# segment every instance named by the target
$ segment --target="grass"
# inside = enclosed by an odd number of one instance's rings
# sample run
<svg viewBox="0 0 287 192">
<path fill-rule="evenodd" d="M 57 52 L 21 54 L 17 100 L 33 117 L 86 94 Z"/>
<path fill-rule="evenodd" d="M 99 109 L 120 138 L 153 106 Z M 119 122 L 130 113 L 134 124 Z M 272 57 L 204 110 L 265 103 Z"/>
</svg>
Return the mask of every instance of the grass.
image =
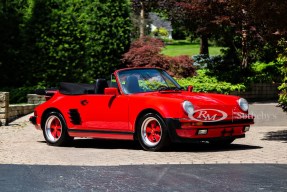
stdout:
<svg viewBox="0 0 287 192">
<path fill-rule="evenodd" d="M 169 45 L 167 45 L 163 48 L 162 53 L 169 56 L 190 55 L 188 56 L 198 55 L 199 53 L 200 48 L 200 44 L 196 43 L 191 43 L 187 41 L 174 41 L 173 44 Z M 224 47 L 209 46 L 209 54 L 212 55 L 220 55 L 221 53 L 220 49 L 224 49 Z"/>
</svg>

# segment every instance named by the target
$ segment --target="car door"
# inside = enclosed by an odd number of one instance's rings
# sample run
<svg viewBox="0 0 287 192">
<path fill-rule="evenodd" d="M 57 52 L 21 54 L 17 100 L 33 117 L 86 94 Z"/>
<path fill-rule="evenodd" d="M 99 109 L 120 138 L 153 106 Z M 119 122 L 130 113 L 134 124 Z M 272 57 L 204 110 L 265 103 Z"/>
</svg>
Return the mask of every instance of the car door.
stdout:
<svg viewBox="0 0 287 192">
<path fill-rule="evenodd" d="M 91 94 L 89 95 L 85 95 L 85 99 L 81 101 L 82 105 L 81 110 L 81 114 L 85 114 L 85 120 L 84 125 L 85 129 L 92 130 L 120 131 L 130 131 L 129 120 L 129 99 L 127 95 L 116 95 L 118 96 L 113 95 L 95 94 Z"/>
</svg>

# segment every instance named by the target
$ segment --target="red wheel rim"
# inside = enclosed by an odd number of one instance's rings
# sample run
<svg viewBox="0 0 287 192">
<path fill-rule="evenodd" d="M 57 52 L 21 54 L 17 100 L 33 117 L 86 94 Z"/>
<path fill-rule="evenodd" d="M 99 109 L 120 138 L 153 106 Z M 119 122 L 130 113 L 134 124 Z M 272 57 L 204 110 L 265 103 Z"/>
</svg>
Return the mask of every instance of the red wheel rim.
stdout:
<svg viewBox="0 0 287 192">
<path fill-rule="evenodd" d="M 54 142 L 58 141 L 61 136 L 62 132 L 62 124 L 60 120 L 57 116 L 51 115 L 47 120 L 45 126 L 45 133 L 47 138 L 50 142 Z"/>
<path fill-rule="evenodd" d="M 153 147 L 157 145 L 160 141 L 162 137 L 162 130 L 161 125 L 157 119 L 153 117 L 148 117 L 150 118 L 147 118 L 143 121 L 141 129 L 141 136 L 144 143 L 146 145 L 150 147 Z"/>
<path fill-rule="evenodd" d="M 146 133 L 147 137 L 150 142 L 155 143 L 159 141 L 161 137 L 161 129 L 159 123 L 155 120 L 150 121 L 147 125 L 146 129 Z"/>
</svg>

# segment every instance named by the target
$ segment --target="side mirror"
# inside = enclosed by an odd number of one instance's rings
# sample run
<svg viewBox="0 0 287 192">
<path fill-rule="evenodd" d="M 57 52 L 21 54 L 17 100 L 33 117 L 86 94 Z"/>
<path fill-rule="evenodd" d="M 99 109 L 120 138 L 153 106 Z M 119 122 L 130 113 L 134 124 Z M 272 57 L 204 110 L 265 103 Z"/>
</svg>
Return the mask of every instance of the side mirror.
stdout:
<svg viewBox="0 0 287 192">
<path fill-rule="evenodd" d="M 187 88 L 187 89 L 188 92 L 192 92 L 193 90 L 193 86 L 191 85 L 190 84 Z"/>
<path fill-rule="evenodd" d="M 109 87 L 111 88 L 105 88 L 104 91 L 105 96 L 106 95 L 110 95 L 114 96 L 119 95 L 118 89 L 113 87 Z"/>
</svg>

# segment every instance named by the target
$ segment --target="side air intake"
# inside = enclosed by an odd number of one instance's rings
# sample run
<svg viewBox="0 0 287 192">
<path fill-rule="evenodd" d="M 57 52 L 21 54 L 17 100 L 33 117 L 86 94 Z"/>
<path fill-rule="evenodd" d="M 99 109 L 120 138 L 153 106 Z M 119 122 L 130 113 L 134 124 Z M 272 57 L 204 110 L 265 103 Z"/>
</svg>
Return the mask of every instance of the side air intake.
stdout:
<svg viewBox="0 0 287 192">
<path fill-rule="evenodd" d="M 70 109 L 68 113 L 69 114 L 70 122 L 74 124 L 75 125 L 80 125 L 81 123 L 81 118 L 79 113 L 77 109 Z"/>
</svg>

